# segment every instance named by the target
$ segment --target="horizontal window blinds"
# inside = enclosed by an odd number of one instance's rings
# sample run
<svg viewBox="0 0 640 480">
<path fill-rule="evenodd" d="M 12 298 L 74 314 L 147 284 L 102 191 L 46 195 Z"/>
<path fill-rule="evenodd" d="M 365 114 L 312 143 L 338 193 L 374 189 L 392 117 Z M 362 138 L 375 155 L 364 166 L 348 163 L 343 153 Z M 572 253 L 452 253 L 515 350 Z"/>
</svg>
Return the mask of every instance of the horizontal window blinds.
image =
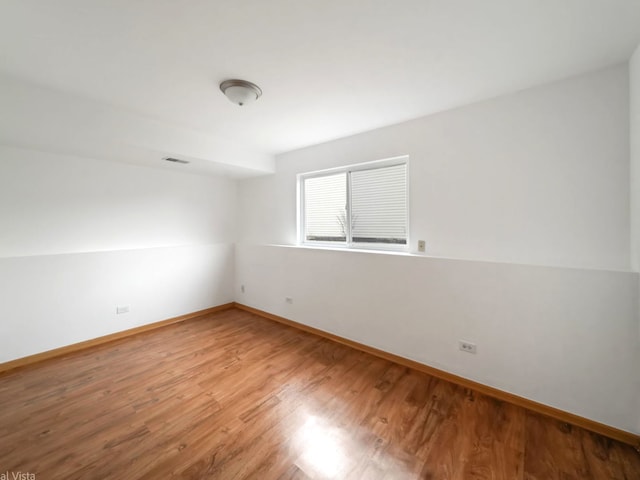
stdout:
<svg viewBox="0 0 640 480">
<path fill-rule="evenodd" d="M 346 217 L 347 189 L 347 172 L 336 174 L 304 179 L 305 240 L 310 241 L 337 242 L 345 242 L 347 238 L 347 228 L 345 224 Z"/>
<path fill-rule="evenodd" d="M 352 243 L 382 243 L 407 244 L 407 185 L 406 164 L 367 170 L 359 170 L 351 172 L 351 213 Z"/>
</svg>

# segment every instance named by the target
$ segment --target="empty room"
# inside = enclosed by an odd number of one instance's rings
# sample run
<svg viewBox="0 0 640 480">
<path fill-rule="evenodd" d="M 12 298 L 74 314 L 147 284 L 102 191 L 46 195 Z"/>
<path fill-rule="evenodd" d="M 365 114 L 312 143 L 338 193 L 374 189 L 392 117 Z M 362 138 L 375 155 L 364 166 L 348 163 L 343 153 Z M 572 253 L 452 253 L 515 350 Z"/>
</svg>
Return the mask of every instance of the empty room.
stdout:
<svg viewBox="0 0 640 480">
<path fill-rule="evenodd" d="M 640 3 L 636 0 L 333 0 L 319 1 L 273 0 L 1 0 L 0 9 L 0 480 L 91 479 L 220 479 L 457 480 L 640 479 Z"/>
</svg>

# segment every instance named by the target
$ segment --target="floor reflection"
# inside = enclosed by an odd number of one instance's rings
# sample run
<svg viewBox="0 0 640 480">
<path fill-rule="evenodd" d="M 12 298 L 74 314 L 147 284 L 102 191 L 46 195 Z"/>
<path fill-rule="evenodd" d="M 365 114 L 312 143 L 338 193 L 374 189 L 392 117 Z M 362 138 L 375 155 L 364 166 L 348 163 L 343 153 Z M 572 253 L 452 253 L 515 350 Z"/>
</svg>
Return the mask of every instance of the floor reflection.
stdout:
<svg viewBox="0 0 640 480">
<path fill-rule="evenodd" d="M 329 426 L 319 418 L 308 414 L 303 424 L 296 433 L 293 440 L 294 447 L 300 454 L 296 465 L 309 476 L 313 478 L 324 478 L 331 479 L 344 477 L 344 473 L 348 470 L 349 462 L 347 454 L 348 448 L 346 435 L 338 428 Z"/>
<path fill-rule="evenodd" d="M 295 465 L 307 476 L 312 479 L 391 478 L 400 480 L 402 479 L 415 478 L 407 468 L 413 462 L 398 458 L 388 449 L 389 445 L 366 429 L 348 430 L 335 424 L 319 415 L 305 414 L 301 420 L 301 425 L 291 439 L 291 446 L 296 456 Z"/>
</svg>

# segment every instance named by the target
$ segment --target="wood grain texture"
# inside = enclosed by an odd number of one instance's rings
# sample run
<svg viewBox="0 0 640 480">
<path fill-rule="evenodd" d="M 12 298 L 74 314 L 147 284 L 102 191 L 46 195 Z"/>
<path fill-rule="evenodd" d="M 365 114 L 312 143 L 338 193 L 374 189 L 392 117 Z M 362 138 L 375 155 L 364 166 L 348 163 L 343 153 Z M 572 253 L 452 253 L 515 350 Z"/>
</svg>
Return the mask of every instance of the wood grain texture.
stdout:
<svg viewBox="0 0 640 480">
<path fill-rule="evenodd" d="M 0 379 L 0 472 L 31 472 L 43 479 L 279 479 L 512 479 L 640 479 L 640 455 L 630 446 L 583 430 L 401 365 L 238 309 L 231 309 L 76 352 L 59 358 L 6 373 Z"/>
<path fill-rule="evenodd" d="M 7 371 L 26 366 L 42 362 L 85 349 L 145 332 L 183 321 L 209 314 L 229 309 L 235 307 L 235 302 L 225 304 L 213 307 L 148 324 L 81 342 L 35 354 L 2 363 L 0 363 L 0 374 Z"/>
<path fill-rule="evenodd" d="M 498 400 L 507 402 L 553 418 L 562 422 L 568 423 L 633 446 L 640 451 L 640 436 L 553 407 L 491 387 L 427 365 L 350 340 L 261 310 L 241 304 L 235 303 L 236 308 L 258 315 L 263 317 L 331 340 L 356 349 L 428 374 L 494 398 Z"/>
</svg>

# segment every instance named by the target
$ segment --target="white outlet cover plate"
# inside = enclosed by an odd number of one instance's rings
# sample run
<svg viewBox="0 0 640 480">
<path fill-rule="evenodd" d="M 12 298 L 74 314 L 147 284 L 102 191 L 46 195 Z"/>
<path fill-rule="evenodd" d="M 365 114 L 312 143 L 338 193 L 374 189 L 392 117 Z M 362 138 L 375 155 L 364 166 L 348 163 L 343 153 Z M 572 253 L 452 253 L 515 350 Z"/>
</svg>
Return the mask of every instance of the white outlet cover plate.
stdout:
<svg viewBox="0 0 640 480">
<path fill-rule="evenodd" d="M 477 345 L 474 343 L 461 340 L 459 340 L 459 350 L 469 353 L 476 354 L 477 352 Z"/>
</svg>

